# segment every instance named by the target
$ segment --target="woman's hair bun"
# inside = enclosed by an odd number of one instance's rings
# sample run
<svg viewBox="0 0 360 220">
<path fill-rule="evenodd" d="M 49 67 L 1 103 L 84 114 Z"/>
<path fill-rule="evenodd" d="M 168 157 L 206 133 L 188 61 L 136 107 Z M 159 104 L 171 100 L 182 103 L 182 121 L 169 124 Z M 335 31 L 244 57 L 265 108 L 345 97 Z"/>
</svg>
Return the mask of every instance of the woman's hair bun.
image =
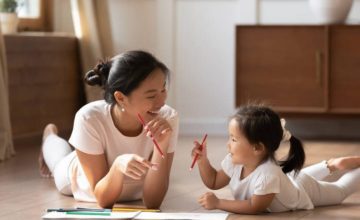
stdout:
<svg viewBox="0 0 360 220">
<path fill-rule="evenodd" d="M 101 76 L 95 71 L 93 70 L 88 71 L 85 75 L 84 80 L 88 85 L 93 86 L 95 85 L 102 86 L 102 81 L 103 81 Z"/>
<path fill-rule="evenodd" d="M 103 87 L 104 87 L 108 78 L 111 66 L 111 65 L 110 61 L 99 61 L 94 68 L 86 73 L 84 79 L 87 84 L 91 86 L 97 85 Z"/>
</svg>

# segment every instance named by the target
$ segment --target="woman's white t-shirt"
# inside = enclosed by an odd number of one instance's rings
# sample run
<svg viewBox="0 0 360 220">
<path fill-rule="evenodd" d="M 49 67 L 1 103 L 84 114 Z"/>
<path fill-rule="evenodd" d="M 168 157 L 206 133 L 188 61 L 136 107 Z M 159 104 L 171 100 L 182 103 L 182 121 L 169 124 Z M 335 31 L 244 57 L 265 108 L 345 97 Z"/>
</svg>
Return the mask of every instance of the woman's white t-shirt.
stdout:
<svg viewBox="0 0 360 220">
<path fill-rule="evenodd" d="M 245 200 L 249 199 L 254 195 L 264 195 L 274 193 L 275 196 L 267 211 L 272 212 L 281 212 L 300 209 L 313 209 L 314 207 L 311 200 L 302 186 L 296 182 L 296 177 L 294 178 L 292 173 L 288 175 L 284 174 L 280 166 L 276 164 L 270 159 L 261 164 L 251 173 L 246 177 L 240 180 L 243 165 L 232 164 L 231 156 L 229 153 L 221 163 L 222 168 L 226 175 L 230 177 L 229 185 L 233 195 L 236 200 Z"/>
<path fill-rule="evenodd" d="M 89 103 L 81 108 L 77 113 L 75 117 L 73 129 L 69 142 L 74 147 L 78 150 L 88 154 L 97 155 L 105 154 L 106 159 L 109 167 L 111 167 L 114 161 L 119 155 L 126 154 L 136 154 L 144 158 L 148 159 L 152 153 L 154 145 L 151 139 L 147 137 L 145 129 L 138 136 L 134 137 L 124 136 L 115 126 L 111 116 L 111 105 L 107 104 L 104 100 Z M 71 164 L 69 176 L 70 178 L 72 191 L 75 199 L 82 201 L 96 202 L 96 200 L 85 175 L 76 156 Z M 123 201 L 140 199 L 142 196 L 142 187 L 145 179 L 135 180 L 125 176 L 123 188 L 119 200 Z M 168 153 L 174 152 L 177 143 L 178 129 L 178 115 L 176 111 L 165 104 L 160 110 L 159 115 L 167 120 L 171 126 L 173 130 Z"/>
</svg>

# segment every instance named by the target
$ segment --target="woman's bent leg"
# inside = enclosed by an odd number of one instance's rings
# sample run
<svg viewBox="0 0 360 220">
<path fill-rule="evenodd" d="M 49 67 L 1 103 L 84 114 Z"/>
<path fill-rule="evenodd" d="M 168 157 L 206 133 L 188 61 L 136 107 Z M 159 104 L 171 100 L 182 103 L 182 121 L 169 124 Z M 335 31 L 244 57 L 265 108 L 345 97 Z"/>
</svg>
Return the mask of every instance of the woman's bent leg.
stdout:
<svg viewBox="0 0 360 220">
<path fill-rule="evenodd" d="M 72 161 L 76 158 L 76 153 L 77 152 L 73 151 L 64 158 L 59 161 L 56 165 L 53 173 L 54 179 L 55 184 L 58 191 L 65 195 L 72 195 L 71 185 L 70 178 L 70 169 Z"/>
<path fill-rule="evenodd" d="M 55 184 L 58 190 L 63 194 L 68 195 L 72 195 L 70 181 L 68 172 L 71 162 L 76 155 L 75 151 L 72 151 L 71 147 L 67 141 L 61 138 L 57 134 L 57 127 L 53 124 L 49 124 L 44 128 L 43 141 L 39 158 L 40 172 L 42 176 L 49 177 L 51 174 L 54 178 Z"/>
<path fill-rule="evenodd" d="M 67 141 L 66 141 L 55 134 L 49 134 L 45 139 L 42 146 L 42 151 L 44 159 L 45 162 L 52 174 L 53 174 L 56 164 L 58 163 L 68 155 L 72 152 L 72 150 L 70 146 Z"/>
</svg>

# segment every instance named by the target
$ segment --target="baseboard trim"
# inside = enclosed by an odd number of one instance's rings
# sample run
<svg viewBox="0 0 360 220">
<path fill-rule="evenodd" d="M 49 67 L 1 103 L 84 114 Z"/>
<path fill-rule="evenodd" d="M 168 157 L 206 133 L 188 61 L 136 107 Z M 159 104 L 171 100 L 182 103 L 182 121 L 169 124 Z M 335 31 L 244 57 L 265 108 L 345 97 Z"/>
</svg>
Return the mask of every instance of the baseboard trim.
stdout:
<svg viewBox="0 0 360 220">
<path fill-rule="evenodd" d="M 354 140 L 360 140 L 360 119 L 320 119 L 298 118 L 296 119 L 287 119 L 287 127 L 293 135 L 298 137 L 302 139 L 315 139 Z M 228 120 L 220 119 L 180 119 L 180 127 L 179 134 L 185 136 L 201 136 L 205 133 L 210 135 L 223 136 L 228 136 Z"/>
</svg>

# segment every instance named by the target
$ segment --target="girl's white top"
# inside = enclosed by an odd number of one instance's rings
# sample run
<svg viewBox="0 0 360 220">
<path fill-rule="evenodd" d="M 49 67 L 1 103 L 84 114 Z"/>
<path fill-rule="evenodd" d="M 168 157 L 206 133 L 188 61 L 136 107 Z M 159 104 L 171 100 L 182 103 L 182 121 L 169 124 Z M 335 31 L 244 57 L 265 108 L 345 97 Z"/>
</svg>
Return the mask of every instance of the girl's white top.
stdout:
<svg viewBox="0 0 360 220">
<path fill-rule="evenodd" d="M 124 136 L 115 126 L 111 116 L 111 105 L 107 104 L 104 100 L 89 103 L 81 108 L 77 113 L 75 117 L 73 129 L 69 142 L 74 147 L 78 150 L 88 154 L 97 155 L 105 154 L 106 159 L 109 167 L 111 167 L 114 161 L 119 155 L 126 154 L 136 154 L 148 160 L 154 149 L 154 144 L 150 138 L 146 136 L 145 128 L 138 136 L 134 137 Z M 96 202 L 95 198 L 85 175 L 77 158 L 75 156 L 69 168 L 69 175 L 72 191 L 75 199 L 82 201 Z M 142 198 L 142 187 L 145 179 L 135 180 L 125 176 L 124 185 L 119 200 L 123 201 L 134 200 Z M 168 153 L 174 152 L 177 143 L 178 129 L 178 115 L 176 111 L 165 104 L 161 109 L 159 114 L 169 122 L 173 130 Z"/>
<path fill-rule="evenodd" d="M 241 180 L 240 178 L 243 167 L 243 165 L 232 164 L 230 153 L 224 159 L 221 164 L 224 171 L 231 179 L 229 185 L 233 195 L 236 200 L 245 200 L 249 199 L 254 195 L 264 195 L 274 193 L 275 196 L 267 211 L 272 212 L 281 212 L 300 209 L 313 209 L 314 207 L 311 200 L 302 186 L 296 182 L 296 177 L 293 176 L 293 173 L 287 175 L 283 173 L 282 168 L 271 160 L 268 160 L 261 164 L 251 173 L 246 177 Z"/>
</svg>

